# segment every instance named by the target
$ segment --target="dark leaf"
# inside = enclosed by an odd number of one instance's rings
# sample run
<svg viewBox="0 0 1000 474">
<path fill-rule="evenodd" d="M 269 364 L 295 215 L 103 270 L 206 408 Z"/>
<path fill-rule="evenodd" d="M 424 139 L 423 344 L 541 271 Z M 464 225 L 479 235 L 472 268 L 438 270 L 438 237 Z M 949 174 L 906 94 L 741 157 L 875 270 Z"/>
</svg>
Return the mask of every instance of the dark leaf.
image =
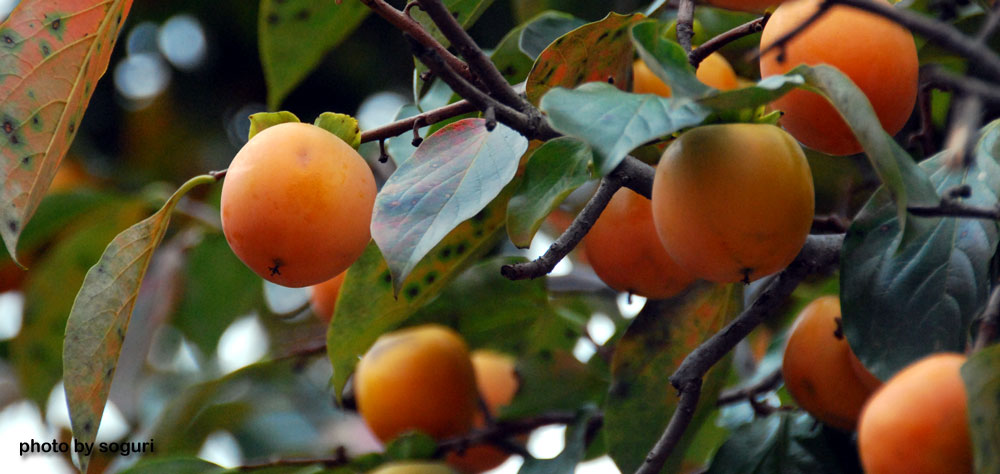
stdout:
<svg viewBox="0 0 1000 474">
<path fill-rule="evenodd" d="M 975 470 L 976 474 L 986 474 L 1000 472 L 1000 453 L 997 449 L 1000 444 L 1000 411 L 1000 345 L 994 345 L 971 356 L 960 370 L 965 383 L 968 401 L 968 413 L 974 452 Z"/>
</svg>

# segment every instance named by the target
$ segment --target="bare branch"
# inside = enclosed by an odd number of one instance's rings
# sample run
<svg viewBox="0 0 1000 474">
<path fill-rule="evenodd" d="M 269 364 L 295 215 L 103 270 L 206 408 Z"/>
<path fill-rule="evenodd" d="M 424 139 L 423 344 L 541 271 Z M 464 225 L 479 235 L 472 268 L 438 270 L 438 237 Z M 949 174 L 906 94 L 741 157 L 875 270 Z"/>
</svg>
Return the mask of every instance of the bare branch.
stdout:
<svg viewBox="0 0 1000 474">
<path fill-rule="evenodd" d="M 689 62 L 693 67 L 697 68 L 704 59 L 728 44 L 743 37 L 762 31 L 770 15 L 769 13 L 761 17 L 736 27 L 713 38 L 691 51 L 688 55 Z"/>
<path fill-rule="evenodd" d="M 694 32 L 693 28 L 694 10 L 694 0 L 680 0 L 678 7 L 676 31 L 678 42 L 689 55 L 692 51 L 692 40 Z"/>
<path fill-rule="evenodd" d="M 921 68 L 921 74 L 930 86 L 951 91 L 956 91 L 979 96 L 984 102 L 990 105 L 996 106 L 1000 105 L 1000 89 L 995 85 L 972 77 L 962 76 L 952 73 L 937 65 L 929 65 Z"/>
<path fill-rule="evenodd" d="M 769 374 L 753 385 L 739 389 L 729 391 L 721 393 L 716 403 L 718 407 L 739 402 L 743 400 L 753 400 L 759 395 L 772 390 L 779 385 L 782 380 L 782 373 L 780 368 Z"/>
<path fill-rule="evenodd" d="M 444 120 L 468 113 L 477 111 L 477 107 L 465 99 L 436 109 L 431 110 L 415 116 L 399 120 L 383 126 L 373 129 L 364 131 L 361 136 L 361 142 L 363 143 L 395 137 L 412 130 L 415 123 L 419 122 L 424 126 L 430 125 L 438 122 Z"/>
<path fill-rule="evenodd" d="M 642 465 L 636 470 L 636 474 L 658 474 L 674 448 L 679 442 L 694 415 L 700 396 L 702 380 L 698 378 L 690 381 L 680 388 L 680 396 L 677 408 L 662 436 L 647 456 Z"/>
</svg>

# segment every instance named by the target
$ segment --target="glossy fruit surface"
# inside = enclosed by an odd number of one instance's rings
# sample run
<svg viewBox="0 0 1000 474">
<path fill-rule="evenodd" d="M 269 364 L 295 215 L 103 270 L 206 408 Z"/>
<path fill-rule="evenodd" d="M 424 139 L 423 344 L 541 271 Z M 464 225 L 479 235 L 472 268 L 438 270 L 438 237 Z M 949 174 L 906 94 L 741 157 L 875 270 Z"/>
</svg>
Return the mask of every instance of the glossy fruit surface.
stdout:
<svg viewBox="0 0 1000 474">
<path fill-rule="evenodd" d="M 478 389 L 491 415 L 496 416 L 500 408 L 510 403 L 518 389 L 519 383 L 515 369 L 515 359 L 508 355 L 486 350 L 477 350 L 472 353 L 471 357 L 475 372 Z M 505 451 L 489 444 L 471 446 L 461 454 L 449 453 L 447 460 L 449 464 L 464 474 L 475 474 L 490 470 L 502 464 L 511 455 Z M 485 426 L 485 421 L 480 413 L 476 414 L 475 427 Z"/>
<path fill-rule="evenodd" d="M 886 18 L 845 6 L 835 6 L 812 25 L 789 41 L 784 49 L 784 61 L 780 61 L 777 47 L 760 57 L 761 77 L 782 74 L 800 64 L 827 64 L 835 67 L 849 77 L 869 99 L 884 129 L 890 134 L 898 132 L 910 116 L 916 100 L 919 67 L 915 43 L 909 31 Z M 796 89 L 771 104 L 784 113 L 779 123 L 804 145 L 829 154 L 846 156 L 863 150 L 839 114 L 826 99 L 812 92 Z M 797 0 L 783 3 L 769 19 L 762 33 L 761 46 L 762 51 L 787 33 L 796 28 L 816 11 L 821 0 Z M 886 0 L 874 0 L 887 5 Z"/>
<path fill-rule="evenodd" d="M 234 253 L 258 275 L 280 285 L 292 287 L 304 287 L 328 280 L 341 273 L 357 259 L 370 240 L 370 224 L 376 189 L 373 175 L 367 164 L 353 148 L 335 135 L 311 124 L 283 123 L 260 131 L 241 149 L 231 163 L 224 181 L 221 199 L 221 215 L 224 234 Z"/>
<path fill-rule="evenodd" d="M 313 312 L 316 316 L 325 322 L 329 322 L 332 318 L 341 286 L 346 275 L 346 271 L 331 279 L 311 287 L 310 298 L 310 305 Z"/>
<path fill-rule="evenodd" d="M 477 408 L 476 379 L 467 346 L 459 334 L 446 327 L 430 324 L 395 331 L 382 335 L 359 362 L 355 374 L 355 386 L 358 411 L 376 436 L 385 442 L 407 431 L 418 430 L 438 439 L 464 434 L 472 427 Z"/>
<path fill-rule="evenodd" d="M 666 250 L 677 263 L 696 277 L 719 283 L 755 280 L 784 268 L 793 260 L 803 245 L 811 227 L 814 210 L 813 184 L 808 164 L 801 148 L 792 137 L 778 127 L 764 124 L 723 124 L 698 127 L 681 134 L 667 149 L 657 167 L 653 185 L 652 210 L 655 227 Z"/>
<path fill-rule="evenodd" d="M 858 443 L 861 460 L 867 474 L 905 473 L 910 474 L 971 474 L 973 470 L 973 454 L 969 431 L 966 392 L 960 369 L 966 359 L 962 354 L 942 353 L 928 356 L 906 367 L 890 379 L 871 398 L 863 409 L 858 428 Z"/>
<path fill-rule="evenodd" d="M 663 247 L 655 228 L 650 200 L 626 188 L 621 188 L 615 194 L 584 239 L 587 260 L 600 278 L 613 289 L 655 299 L 662 299 L 676 295 L 694 281 L 694 277 L 675 262 Z"/>
<path fill-rule="evenodd" d="M 736 89 L 739 85 L 736 74 L 726 59 L 720 53 L 713 53 L 702 61 L 696 71 L 696 77 L 704 83 L 717 89 L 724 90 Z M 646 93 L 659 95 L 665 97 L 671 97 L 671 88 L 656 76 L 642 60 L 636 60 L 633 64 L 633 92 L 642 94 Z"/>
<path fill-rule="evenodd" d="M 839 298 L 835 296 L 824 296 L 813 301 L 801 311 L 789 335 L 783 359 L 782 370 L 786 388 L 800 406 L 821 421 L 846 431 L 853 431 L 863 406 L 872 392 L 867 379 L 863 380 L 855 371 L 855 365 L 863 369 L 851 350 L 841 328 L 841 312 Z"/>
</svg>

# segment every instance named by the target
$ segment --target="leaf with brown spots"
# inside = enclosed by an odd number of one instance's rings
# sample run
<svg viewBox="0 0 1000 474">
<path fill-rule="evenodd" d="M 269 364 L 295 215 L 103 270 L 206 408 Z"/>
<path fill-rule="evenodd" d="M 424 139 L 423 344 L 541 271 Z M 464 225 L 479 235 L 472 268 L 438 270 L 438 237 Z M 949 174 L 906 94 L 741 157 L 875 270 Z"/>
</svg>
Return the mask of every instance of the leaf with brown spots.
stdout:
<svg viewBox="0 0 1000 474">
<path fill-rule="evenodd" d="M 197 185 L 212 183 L 217 180 L 209 174 L 193 178 L 180 187 L 156 213 L 117 235 L 107 247 L 100 259 L 87 273 L 68 317 L 63 348 L 63 378 L 74 437 L 82 442 L 93 443 L 98 430 L 125 335 L 138 291 L 155 249 L 162 239 L 168 227 L 172 210 L 183 195 Z M 81 472 L 86 472 L 89 456 L 80 456 Z"/>
<path fill-rule="evenodd" d="M 73 140 L 96 84 L 107 68 L 110 56 L 122 24 L 132 4 L 132 0 L 23 0 L 0 26 L 0 173 L 4 174 L 0 195 L 0 233 L 8 251 L 15 259 L 19 236 L 52 182 L 62 158 Z"/>
<path fill-rule="evenodd" d="M 528 77 L 526 85 L 526 93 L 529 100 L 537 105 L 542 96 L 549 90 L 555 87 L 573 88 L 581 83 L 598 81 L 612 82 L 620 88 L 625 87 L 633 60 L 633 47 L 629 33 L 631 26 L 644 19 L 642 14 L 622 15 L 612 13 L 602 20 L 584 25 L 558 38 L 543 51 L 536 61 Z"/>
<path fill-rule="evenodd" d="M 648 451 L 662 433 L 678 403 L 678 395 L 669 382 L 670 375 L 693 349 L 722 328 L 740 312 L 742 297 L 739 284 L 721 285 L 699 282 L 671 300 L 651 301 L 630 325 L 616 346 L 612 361 L 612 383 L 605 406 L 605 438 L 610 455 L 623 472 L 633 472 L 641 465 Z M 725 384 L 730 358 L 715 366 L 706 376 L 699 405 L 692 423 L 681 441 L 681 446 L 691 442 L 699 426 L 715 408 L 712 403 Z M 666 472 L 677 472 L 685 450 L 677 448 L 667 462 Z"/>
</svg>

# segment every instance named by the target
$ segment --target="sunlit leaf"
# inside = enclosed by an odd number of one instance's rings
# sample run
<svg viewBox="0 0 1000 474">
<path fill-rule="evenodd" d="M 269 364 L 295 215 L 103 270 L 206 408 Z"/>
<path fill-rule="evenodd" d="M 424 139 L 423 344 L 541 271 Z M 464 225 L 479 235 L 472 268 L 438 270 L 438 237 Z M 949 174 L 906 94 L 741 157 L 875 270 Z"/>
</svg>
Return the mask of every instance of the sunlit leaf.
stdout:
<svg viewBox="0 0 1000 474">
<path fill-rule="evenodd" d="M 252 138 L 258 133 L 269 127 L 284 123 L 296 123 L 300 122 L 299 118 L 292 113 L 287 111 L 279 111 L 277 112 L 261 112 L 253 114 L 249 116 L 250 128 L 248 139 Z"/>
<path fill-rule="evenodd" d="M 492 131 L 486 130 L 484 119 L 465 119 L 447 126 L 424 141 L 411 158 L 402 164 L 387 181 L 376 198 L 371 228 L 373 237 L 391 269 L 394 288 L 398 292 L 411 271 L 423 257 L 460 223 L 474 216 L 493 200 L 514 176 L 520 159 L 529 144 L 524 137 L 501 124 Z"/>
<path fill-rule="evenodd" d="M 670 384 L 669 377 L 691 351 L 735 317 L 741 309 L 741 292 L 738 285 L 715 285 L 699 282 L 674 299 L 649 303 L 631 324 L 616 346 L 611 368 L 613 379 L 605 409 L 605 437 L 611 457 L 623 472 L 634 472 L 640 465 L 665 428 L 678 403 L 677 393 Z M 668 460 L 666 472 L 676 472 L 683 458 L 684 446 L 692 441 L 698 426 L 716 409 L 712 403 L 723 387 L 729 364 L 728 359 L 712 368 L 703 384 L 700 403 L 693 420 L 679 447 Z"/>
<path fill-rule="evenodd" d="M 347 38 L 369 13 L 369 8 L 359 1 L 354 0 L 337 2 L 322 0 L 261 0 L 259 7 L 258 27 L 259 31 L 259 46 L 261 61 L 268 86 L 268 105 L 270 110 L 276 110 L 283 100 L 320 62 L 327 53 Z"/>
<path fill-rule="evenodd" d="M 910 363 L 932 352 L 964 350 L 971 321 L 986 305 L 989 289 L 990 259 L 995 253 L 999 237 L 996 222 L 987 220 L 944 218 L 915 218 L 926 230 L 907 243 L 903 243 L 895 206 L 887 189 L 881 188 L 871 199 L 853 222 L 845 237 L 841 266 L 841 292 L 844 332 L 857 356 L 872 373 L 884 380 Z M 971 187 L 973 196 L 963 201 L 969 205 L 991 206 L 1000 198 L 1000 166 L 992 155 L 1000 138 L 1000 122 L 995 122 L 984 129 L 984 136 L 976 149 L 976 165 L 965 172 L 949 170 L 943 153 L 924 161 L 921 166 L 939 191 L 963 184 Z"/>
<path fill-rule="evenodd" d="M 589 180 L 591 176 L 589 167 L 592 156 L 591 148 L 579 140 L 567 137 L 561 137 L 547 142 L 535 151 L 528 160 L 523 181 L 508 205 L 507 214 L 507 228 L 510 239 L 517 247 L 524 248 L 529 246 L 532 239 L 546 217 L 575 189 Z"/>
<path fill-rule="evenodd" d="M 862 473 L 854 446 L 849 436 L 817 422 L 807 414 L 791 412 L 779 412 L 766 417 L 760 418 L 735 430 L 719 450 L 712 462 L 707 474 L 770 474 L 775 473 L 849 474 Z"/>
<path fill-rule="evenodd" d="M 975 473 L 982 474 L 1000 472 L 1000 453 L 996 449 L 1000 444 L 1000 412 L 1000 345 L 994 345 L 971 356 L 963 366 L 961 372 L 967 392 L 969 421 L 974 453 Z"/>
<path fill-rule="evenodd" d="M 640 58 L 658 78 L 670 86 L 673 95 L 679 97 L 701 97 L 713 89 L 701 82 L 695 75 L 695 70 L 688 61 L 686 53 L 681 46 L 674 41 L 666 39 L 664 32 L 670 25 L 654 21 L 645 21 L 634 26 L 631 31 L 631 37 Z"/>
<path fill-rule="evenodd" d="M 612 82 L 620 87 L 624 87 L 631 71 L 633 49 L 628 33 L 631 26 L 642 19 L 643 15 L 621 15 L 612 13 L 602 20 L 582 26 L 558 38 L 539 55 L 527 79 L 526 92 L 529 101 L 535 104 L 551 89 L 557 87 L 571 88 L 586 82 Z"/>
<path fill-rule="evenodd" d="M 621 91 L 606 83 L 587 83 L 572 90 L 559 88 L 553 89 L 541 99 L 541 109 L 546 112 L 553 127 L 564 134 L 577 138 L 591 145 L 595 153 L 594 160 L 600 174 L 604 175 L 612 171 L 630 151 L 651 140 L 699 124 L 708 116 L 710 111 L 689 99 L 675 98 L 664 98 L 650 94 L 634 94 Z"/>
<path fill-rule="evenodd" d="M 121 26 L 132 4 L 132 0 L 23 0 L 0 26 L 0 155 L 4 185 L 0 194 L 0 233 L 10 255 L 15 256 L 20 234 L 43 198 L 78 129 L 96 84 L 105 71 Z"/>
<path fill-rule="evenodd" d="M 192 179 L 180 187 L 158 212 L 117 235 L 107 247 L 100 259 L 87 273 L 68 318 L 63 349 L 63 370 L 65 387 L 74 436 L 82 442 L 93 443 L 97 433 L 137 293 L 154 251 L 166 232 L 172 210 L 183 195 L 197 185 L 215 182 L 215 177 L 204 175 Z M 86 472 L 90 456 L 83 455 L 79 458 L 82 471 Z"/>
</svg>

